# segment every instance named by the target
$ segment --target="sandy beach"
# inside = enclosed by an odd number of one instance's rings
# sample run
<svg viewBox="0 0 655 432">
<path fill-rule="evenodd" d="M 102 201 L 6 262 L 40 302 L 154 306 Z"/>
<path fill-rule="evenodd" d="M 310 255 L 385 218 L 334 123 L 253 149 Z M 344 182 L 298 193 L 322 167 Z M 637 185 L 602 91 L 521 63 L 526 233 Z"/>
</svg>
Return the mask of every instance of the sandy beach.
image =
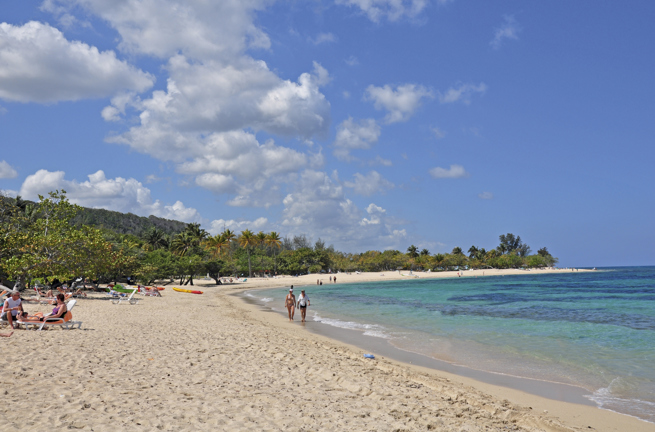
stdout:
<svg viewBox="0 0 655 432">
<path fill-rule="evenodd" d="M 0 411 L 0 420 L 6 429 L 41 430 L 182 430 L 403 431 L 426 430 L 459 431 L 502 431 L 513 430 L 540 431 L 654 431 L 655 425 L 590 406 L 560 402 L 438 371 L 401 363 L 379 356 L 374 361 L 363 358 L 363 349 L 311 333 L 298 322 L 290 323 L 281 315 L 247 303 L 234 295 L 243 289 L 316 284 L 316 274 L 298 278 L 250 279 L 246 283 L 218 286 L 209 281 L 196 281 L 205 294 L 197 295 L 175 292 L 167 287 L 161 298 L 141 297 L 138 305 L 114 305 L 100 293 L 79 301 L 74 310 L 74 319 L 83 321 L 82 330 L 16 331 L 11 338 L 3 338 L 3 407 Z M 408 277 L 398 273 L 337 275 L 338 283 Z M 28 312 L 49 311 L 51 306 L 26 304 Z M 484 277 L 512 272 L 485 270 Z M 481 272 L 464 272 L 464 277 L 483 277 Z M 454 275 L 417 273 L 421 277 Z"/>
</svg>

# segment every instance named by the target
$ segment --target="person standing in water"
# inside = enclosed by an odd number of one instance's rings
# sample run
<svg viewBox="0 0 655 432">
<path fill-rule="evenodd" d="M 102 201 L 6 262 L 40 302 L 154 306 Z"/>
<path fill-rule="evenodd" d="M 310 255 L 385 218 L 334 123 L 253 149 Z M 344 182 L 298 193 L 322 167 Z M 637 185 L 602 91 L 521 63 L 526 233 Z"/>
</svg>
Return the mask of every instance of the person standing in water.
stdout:
<svg viewBox="0 0 655 432">
<path fill-rule="evenodd" d="M 306 322 L 306 315 L 307 307 L 310 306 L 310 302 L 308 297 L 305 293 L 305 290 L 301 290 L 301 294 L 298 298 L 297 305 L 300 309 L 301 313 L 301 322 Z"/>
<path fill-rule="evenodd" d="M 294 316 L 295 312 L 296 299 L 294 294 L 293 293 L 293 285 L 292 285 L 285 299 L 285 307 L 287 308 L 289 317 L 289 321 L 293 321 Z"/>
</svg>

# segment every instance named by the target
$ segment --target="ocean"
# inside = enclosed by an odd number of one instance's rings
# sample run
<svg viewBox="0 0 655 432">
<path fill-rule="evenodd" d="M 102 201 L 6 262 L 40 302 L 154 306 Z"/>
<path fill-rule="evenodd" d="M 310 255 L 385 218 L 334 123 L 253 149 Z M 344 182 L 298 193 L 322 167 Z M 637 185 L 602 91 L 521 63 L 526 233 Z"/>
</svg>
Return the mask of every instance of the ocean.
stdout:
<svg viewBox="0 0 655 432">
<path fill-rule="evenodd" d="M 588 390 L 587 398 L 599 407 L 627 414 L 655 423 L 655 267 L 623 267 L 619 268 L 601 268 L 593 272 L 576 272 L 556 274 L 539 274 L 538 270 L 524 275 L 435 279 L 419 279 L 351 284 L 329 284 L 305 287 L 312 303 L 307 318 L 325 325 L 357 330 L 366 335 L 384 339 L 397 348 L 476 370 L 578 386 Z M 287 288 L 247 292 L 248 296 L 281 311 Z"/>
</svg>

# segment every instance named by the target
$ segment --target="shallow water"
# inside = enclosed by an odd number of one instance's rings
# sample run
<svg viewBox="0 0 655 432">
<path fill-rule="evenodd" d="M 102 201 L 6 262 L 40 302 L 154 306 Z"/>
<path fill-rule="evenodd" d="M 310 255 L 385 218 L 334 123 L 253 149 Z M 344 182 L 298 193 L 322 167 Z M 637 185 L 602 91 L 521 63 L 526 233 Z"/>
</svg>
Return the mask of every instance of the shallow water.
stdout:
<svg viewBox="0 0 655 432">
<path fill-rule="evenodd" d="M 396 347 L 475 369 L 582 386 L 592 393 L 590 399 L 601 407 L 655 422 L 655 275 L 655 267 L 622 267 L 581 273 L 547 274 L 531 272 L 518 276 L 435 279 L 424 279 L 354 284 L 332 284 L 306 287 L 311 300 L 310 316 L 323 324 L 360 330 L 365 334 L 386 339 Z M 261 301 L 281 308 L 282 304 L 287 289 L 248 292 Z"/>
</svg>

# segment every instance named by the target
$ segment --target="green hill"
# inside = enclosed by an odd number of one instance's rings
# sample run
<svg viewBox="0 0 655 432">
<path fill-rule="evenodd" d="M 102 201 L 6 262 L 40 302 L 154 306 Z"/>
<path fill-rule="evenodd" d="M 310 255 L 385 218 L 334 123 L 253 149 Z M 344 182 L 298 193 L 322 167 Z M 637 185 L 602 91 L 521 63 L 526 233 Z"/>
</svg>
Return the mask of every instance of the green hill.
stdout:
<svg viewBox="0 0 655 432">
<path fill-rule="evenodd" d="M 168 235 L 174 235 L 184 230 L 187 224 L 179 221 L 165 219 L 154 216 L 144 217 L 129 213 L 123 213 L 101 209 L 83 208 L 72 221 L 77 225 L 87 225 L 111 230 L 119 234 L 129 234 L 141 237 L 147 231 L 153 227 L 157 227 Z"/>
</svg>

